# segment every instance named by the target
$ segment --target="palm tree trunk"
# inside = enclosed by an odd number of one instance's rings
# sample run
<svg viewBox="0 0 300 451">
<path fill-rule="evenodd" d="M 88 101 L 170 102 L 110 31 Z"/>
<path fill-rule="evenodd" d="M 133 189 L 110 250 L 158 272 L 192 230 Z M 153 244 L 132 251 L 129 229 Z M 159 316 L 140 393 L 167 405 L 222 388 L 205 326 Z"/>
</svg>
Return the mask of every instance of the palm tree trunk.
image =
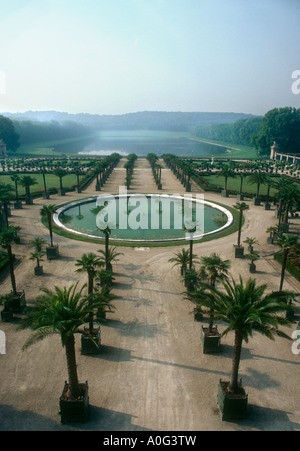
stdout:
<svg viewBox="0 0 300 451">
<path fill-rule="evenodd" d="M 93 278 L 91 274 L 88 274 L 88 293 L 89 295 L 93 293 Z M 89 315 L 89 331 L 92 336 L 93 330 L 93 312 L 90 312 Z"/>
<path fill-rule="evenodd" d="M 16 281 L 15 279 L 14 270 L 13 257 L 12 252 L 11 245 L 7 245 L 7 250 L 9 262 L 10 274 L 11 281 L 12 287 L 13 295 L 17 295 Z"/>
<path fill-rule="evenodd" d="M 285 208 L 285 212 L 283 221 L 286 225 L 288 222 L 288 216 L 290 203 L 288 202 L 287 201 Z"/>
<path fill-rule="evenodd" d="M 105 233 L 105 261 L 106 269 L 108 272 L 109 268 L 108 254 L 109 248 L 109 233 L 107 230 Z"/>
<path fill-rule="evenodd" d="M 15 186 L 16 198 L 16 202 L 19 202 L 18 186 L 18 185 L 17 181 L 15 181 Z"/>
<path fill-rule="evenodd" d="M 78 380 L 76 360 L 75 351 L 75 341 L 73 333 L 67 340 L 65 345 L 66 351 L 67 364 L 69 381 L 71 394 L 74 399 L 78 398 L 80 394 L 80 392 Z"/>
<path fill-rule="evenodd" d="M 241 233 L 242 221 L 243 213 L 241 209 L 240 211 L 239 220 L 238 235 L 238 244 L 237 242 L 238 247 L 240 247 L 241 237 Z"/>
<path fill-rule="evenodd" d="M 9 228 L 8 217 L 8 206 L 6 202 L 4 202 L 3 204 L 5 219 L 7 228 L 8 226 Z"/>
<path fill-rule="evenodd" d="M 280 286 L 279 291 L 281 291 L 283 287 L 285 273 L 286 263 L 287 263 L 288 249 L 285 249 L 283 253 L 282 266 L 281 273 Z"/>
<path fill-rule="evenodd" d="M 282 199 L 279 200 L 278 216 L 278 226 L 282 225 L 281 224 L 282 208 Z"/>
<path fill-rule="evenodd" d="M 260 184 L 259 182 L 257 185 L 257 188 L 256 197 L 259 198 Z"/>
<path fill-rule="evenodd" d="M 45 177 L 45 173 L 43 173 L 43 177 L 44 191 L 46 194 L 47 190 Z"/>
<path fill-rule="evenodd" d="M 52 223 L 52 218 L 50 213 L 48 216 L 48 217 L 49 235 L 50 233 L 50 244 L 52 248 L 53 246 L 53 238 Z"/>
<path fill-rule="evenodd" d="M 243 181 L 243 177 L 241 177 L 240 181 L 241 179 L 240 184 L 240 195 L 242 195 Z"/>
<path fill-rule="evenodd" d="M 191 272 L 192 268 L 193 254 L 193 240 L 191 237 L 190 242 L 189 258 L 189 269 Z"/>
<path fill-rule="evenodd" d="M 243 340 L 242 335 L 237 329 L 235 332 L 235 338 L 234 351 L 232 364 L 232 368 L 231 379 L 229 387 L 230 389 L 233 393 L 237 393 L 238 391 L 238 375 L 240 359 L 241 355 L 242 343 Z"/>
</svg>

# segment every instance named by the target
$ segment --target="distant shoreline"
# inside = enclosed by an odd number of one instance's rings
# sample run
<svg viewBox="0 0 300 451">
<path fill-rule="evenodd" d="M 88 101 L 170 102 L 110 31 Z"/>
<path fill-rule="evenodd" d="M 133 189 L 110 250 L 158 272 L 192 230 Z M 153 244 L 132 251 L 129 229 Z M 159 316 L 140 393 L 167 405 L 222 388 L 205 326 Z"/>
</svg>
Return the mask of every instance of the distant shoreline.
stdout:
<svg viewBox="0 0 300 451">
<path fill-rule="evenodd" d="M 233 147 L 222 144 L 218 144 L 213 142 L 211 142 L 201 139 L 191 138 L 187 138 L 194 141 L 197 141 L 205 143 L 212 145 L 213 145 L 226 148 L 228 149 L 240 151 L 245 149 Z"/>
</svg>

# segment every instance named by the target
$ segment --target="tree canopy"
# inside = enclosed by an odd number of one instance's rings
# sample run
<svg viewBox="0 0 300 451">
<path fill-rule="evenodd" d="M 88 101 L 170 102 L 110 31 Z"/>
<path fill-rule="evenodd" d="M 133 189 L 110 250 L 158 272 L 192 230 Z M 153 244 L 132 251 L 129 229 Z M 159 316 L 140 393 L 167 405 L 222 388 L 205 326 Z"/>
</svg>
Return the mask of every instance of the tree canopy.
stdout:
<svg viewBox="0 0 300 451">
<path fill-rule="evenodd" d="M 282 108 L 275 108 L 267 112 L 263 119 L 260 131 L 253 137 L 252 141 L 255 147 L 262 155 L 270 153 L 270 149 L 274 141 L 278 144 L 280 151 L 289 153 L 290 154 L 295 154 L 300 153 L 300 109 L 289 107 Z"/>
<path fill-rule="evenodd" d="M 15 152 L 18 148 L 20 144 L 19 143 L 19 135 L 16 133 L 13 121 L 8 118 L 5 117 L 0 115 L 0 139 L 2 139 L 6 145 L 6 146 L 9 151 Z"/>
</svg>

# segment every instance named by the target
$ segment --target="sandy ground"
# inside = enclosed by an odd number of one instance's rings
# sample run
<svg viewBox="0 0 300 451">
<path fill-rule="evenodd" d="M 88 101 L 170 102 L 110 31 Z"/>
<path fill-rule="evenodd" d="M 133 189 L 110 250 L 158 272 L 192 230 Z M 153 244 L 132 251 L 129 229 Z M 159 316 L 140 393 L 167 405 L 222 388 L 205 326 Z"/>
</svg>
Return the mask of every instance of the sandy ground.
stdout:
<svg viewBox="0 0 300 451">
<path fill-rule="evenodd" d="M 256 334 L 243 349 L 239 373 L 249 397 L 249 414 L 245 420 L 226 422 L 221 420 L 216 400 L 219 378 L 227 380 L 230 374 L 233 345 L 233 333 L 222 339 L 222 352 L 218 355 L 204 355 L 199 341 L 201 322 L 195 322 L 192 315 L 193 305 L 181 295 L 184 290 L 178 269 L 167 262 L 182 245 L 162 248 L 117 248 L 123 254 L 114 268 L 115 283 L 113 291 L 118 297 L 114 302 L 116 309 L 102 329 L 102 353 L 96 356 L 83 356 L 80 352 L 80 336 L 76 341 L 79 381 L 89 381 L 91 411 L 90 420 L 85 424 L 61 425 L 58 410 L 58 400 L 67 376 L 65 355 L 58 336 L 54 336 L 24 351 L 20 350 L 30 332 L 17 330 L 16 323 L 0 323 L 0 327 L 6 334 L 6 355 L 0 355 L 0 430 L 88 430 L 111 431 L 179 431 L 300 430 L 300 397 L 299 392 L 300 356 L 292 353 L 291 342 L 278 338 L 274 342 Z M 28 244 L 36 235 L 49 240 L 48 230 L 40 223 L 40 208 L 46 203 L 58 204 L 95 194 L 93 183 L 83 194 L 70 193 L 64 197 L 54 196 L 48 201 L 37 199 L 34 204 L 12 212 L 11 223 L 21 225 L 21 244 L 14 249 L 17 257 L 16 274 L 18 289 L 25 289 L 27 304 L 38 295 L 42 287 L 68 286 L 79 280 L 82 284 L 86 282 L 85 275 L 75 273 L 76 259 L 86 252 L 95 252 L 104 246 L 74 241 L 55 235 L 62 256 L 57 260 L 43 262 L 45 274 L 39 277 L 34 275 L 34 262 L 29 260 L 30 250 Z M 258 239 L 261 258 L 257 263 L 257 283 L 267 283 L 269 290 L 278 290 L 280 268 L 271 256 L 278 247 L 266 244 L 266 228 L 275 223 L 274 211 L 266 211 L 249 203 L 250 208 L 246 213 L 242 239 L 252 235 Z M 249 276 L 247 261 L 233 258 L 233 247 L 237 238 L 237 233 L 223 238 L 195 245 L 194 250 L 199 256 L 217 252 L 223 257 L 232 260 L 231 272 L 236 278 L 240 273 L 246 281 Z M 147 160 L 138 159 L 131 192 L 157 192 Z M 123 160 L 112 174 L 103 191 L 116 194 L 125 179 Z M 163 192 L 171 194 L 184 193 L 184 189 L 168 169 L 162 169 Z M 236 199 L 208 193 L 205 199 L 231 205 L 236 204 Z M 287 273 L 284 288 L 299 291 L 300 284 Z M 1 293 L 10 292 L 10 280 L 7 272 L 1 279 Z M 299 221 L 292 220 L 292 228 L 299 228 Z M 295 323 L 289 334 L 297 327 Z"/>
</svg>

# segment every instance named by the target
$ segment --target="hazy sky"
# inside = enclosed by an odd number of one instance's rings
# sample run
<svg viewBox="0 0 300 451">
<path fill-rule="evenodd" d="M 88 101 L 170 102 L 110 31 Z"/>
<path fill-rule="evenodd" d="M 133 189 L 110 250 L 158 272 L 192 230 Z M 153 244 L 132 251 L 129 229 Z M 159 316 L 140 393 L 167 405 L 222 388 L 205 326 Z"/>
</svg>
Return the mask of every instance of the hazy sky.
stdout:
<svg viewBox="0 0 300 451">
<path fill-rule="evenodd" d="M 76 113 L 120 114 L 139 111 L 209 111 L 263 114 L 274 107 L 289 106 L 300 108 L 300 96 L 292 93 L 292 73 L 300 68 L 300 0 L 0 0 L 0 112 L 21 112 L 29 110 L 54 110 Z"/>
</svg>

